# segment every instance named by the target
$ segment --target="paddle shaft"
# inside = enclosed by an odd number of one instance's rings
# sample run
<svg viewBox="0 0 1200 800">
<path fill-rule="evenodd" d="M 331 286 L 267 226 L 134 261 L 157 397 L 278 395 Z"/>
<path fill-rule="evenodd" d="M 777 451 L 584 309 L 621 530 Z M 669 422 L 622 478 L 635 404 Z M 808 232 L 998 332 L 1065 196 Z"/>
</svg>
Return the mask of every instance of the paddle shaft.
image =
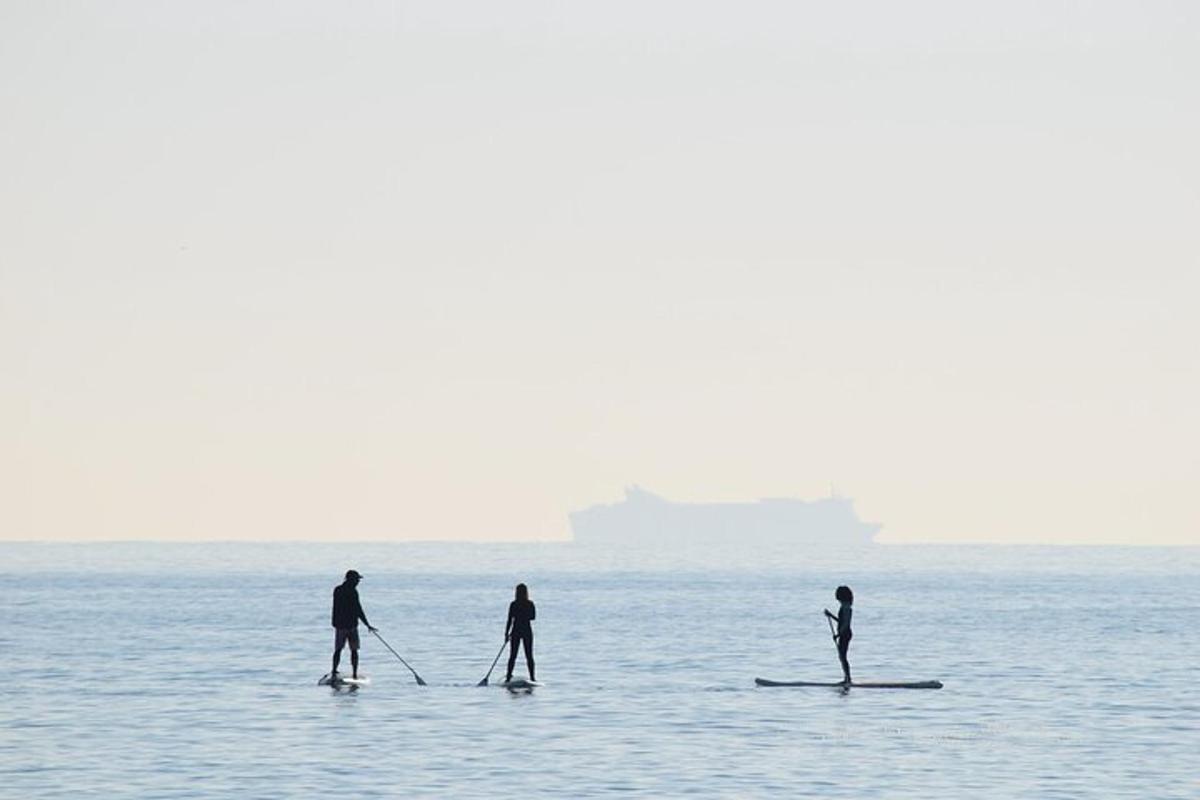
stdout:
<svg viewBox="0 0 1200 800">
<path fill-rule="evenodd" d="M 487 673 L 477 686 L 486 686 L 495 667 L 504 650 L 508 645 L 508 640 L 502 645 L 491 665 Z"/>
<path fill-rule="evenodd" d="M 830 629 L 833 643 L 838 654 L 839 662 L 841 658 L 841 652 L 836 631 L 833 624 L 833 620 L 828 616 L 825 616 Z"/>
<path fill-rule="evenodd" d="M 383 638 L 377 631 L 371 631 L 385 646 L 413 675 L 418 685 L 425 686 L 426 682 L 422 679 L 412 666 L 407 663 Z"/>
</svg>

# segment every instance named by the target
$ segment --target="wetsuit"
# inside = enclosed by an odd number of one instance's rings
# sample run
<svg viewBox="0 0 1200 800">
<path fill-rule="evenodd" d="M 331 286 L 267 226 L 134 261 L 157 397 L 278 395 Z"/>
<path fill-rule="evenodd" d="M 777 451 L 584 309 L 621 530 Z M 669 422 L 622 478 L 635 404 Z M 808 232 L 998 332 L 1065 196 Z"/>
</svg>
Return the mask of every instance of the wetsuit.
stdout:
<svg viewBox="0 0 1200 800">
<path fill-rule="evenodd" d="M 533 636 L 531 623 L 536 617 L 536 609 L 534 603 L 528 600 L 515 600 L 510 603 L 506 628 L 509 632 L 510 648 L 506 680 L 511 680 L 519 646 L 523 644 L 530 681 L 535 680 L 535 665 L 532 652 Z"/>
</svg>

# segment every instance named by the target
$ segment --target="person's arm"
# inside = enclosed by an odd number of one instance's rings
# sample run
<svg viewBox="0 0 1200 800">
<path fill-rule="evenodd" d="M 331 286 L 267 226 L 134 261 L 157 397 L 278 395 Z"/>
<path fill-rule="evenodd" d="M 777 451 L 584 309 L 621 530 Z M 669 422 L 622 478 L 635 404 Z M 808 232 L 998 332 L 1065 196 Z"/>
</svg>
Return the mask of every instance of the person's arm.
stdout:
<svg viewBox="0 0 1200 800">
<path fill-rule="evenodd" d="M 376 628 L 370 624 L 366 616 L 361 603 L 356 594 L 356 604 L 358 608 L 358 618 L 365 624 L 369 631 L 376 632 Z"/>
<path fill-rule="evenodd" d="M 531 601 L 530 606 L 530 621 L 536 620 L 536 607 Z"/>
<path fill-rule="evenodd" d="M 847 607 L 844 614 L 840 608 L 838 616 L 838 636 L 841 637 L 850 629 L 851 610 Z"/>
<path fill-rule="evenodd" d="M 513 604 L 510 603 L 508 614 L 505 626 L 504 640 L 508 641 L 510 637 L 510 632 L 514 621 Z"/>
<path fill-rule="evenodd" d="M 838 632 L 833 633 L 833 637 L 835 641 L 839 638 L 840 633 L 841 629 L 840 621 L 839 617 L 831 612 L 827 609 L 824 609 L 825 616 L 832 620 L 838 622 Z"/>
</svg>

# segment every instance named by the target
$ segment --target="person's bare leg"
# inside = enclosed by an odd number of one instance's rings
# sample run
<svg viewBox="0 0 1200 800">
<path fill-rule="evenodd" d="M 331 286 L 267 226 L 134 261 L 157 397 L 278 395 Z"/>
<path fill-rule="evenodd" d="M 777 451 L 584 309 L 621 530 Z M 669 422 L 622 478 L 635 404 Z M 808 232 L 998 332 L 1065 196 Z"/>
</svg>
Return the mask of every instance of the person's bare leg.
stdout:
<svg viewBox="0 0 1200 800">
<path fill-rule="evenodd" d="M 844 684 L 851 685 L 851 675 L 850 666 L 848 660 L 848 648 L 850 643 L 848 639 L 844 642 L 839 642 L 838 653 L 844 675 Z"/>
</svg>

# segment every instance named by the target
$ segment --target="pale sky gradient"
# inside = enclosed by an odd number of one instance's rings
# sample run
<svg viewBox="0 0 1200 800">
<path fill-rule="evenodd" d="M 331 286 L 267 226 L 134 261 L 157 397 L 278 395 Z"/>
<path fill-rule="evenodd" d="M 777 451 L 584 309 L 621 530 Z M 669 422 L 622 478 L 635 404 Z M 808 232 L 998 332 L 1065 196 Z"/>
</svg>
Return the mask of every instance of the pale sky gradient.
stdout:
<svg viewBox="0 0 1200 800">
<path fill-rule="evenodd" d="M 568 510 L 615 500 L 629 482 L 684 501 L 847 493 L 891 541 L 1200 543 L 1200 5 L 1193 2 L 375 2 L 5 2 L 0 18 L 0 539 L 566 538 Z"/>
</svg>

